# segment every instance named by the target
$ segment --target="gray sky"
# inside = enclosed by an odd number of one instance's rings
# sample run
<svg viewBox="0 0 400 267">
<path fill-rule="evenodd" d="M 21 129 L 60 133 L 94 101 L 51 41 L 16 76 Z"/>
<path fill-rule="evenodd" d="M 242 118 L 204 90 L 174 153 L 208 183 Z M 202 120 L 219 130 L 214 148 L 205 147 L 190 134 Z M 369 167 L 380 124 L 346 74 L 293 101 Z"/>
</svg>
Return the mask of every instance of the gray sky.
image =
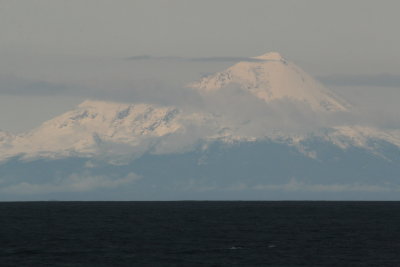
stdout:
<svg viewBox="0 0 400 267">
<path fill-rule="evenodd" d="M 0 129 L 16 132 L 29 129 L 77 104 L 85 98 L 92 97 L 116 100 L 125 98 L 126 92 L 143 91 L 161 84 L 168 88 L 196 79 L 205 74 L 223 69 L 232 64 L 235 59 L 246 58 L 276 50 L 336 91 L 365 107 L 374 106 L 375 112 L 398 114 L 397 103 L 392 99 L 400 99 L 400 37 L 398 33 L 400 2 L 395 0 L 373 0 L 331 1 L 309 0 L 244 1 L 224 0 L 183 1 L 163 0 L 144 1 L 106 0 L 0 0 Z M 132 98 L 138 96 L 132 93 Z"/>
</svg>

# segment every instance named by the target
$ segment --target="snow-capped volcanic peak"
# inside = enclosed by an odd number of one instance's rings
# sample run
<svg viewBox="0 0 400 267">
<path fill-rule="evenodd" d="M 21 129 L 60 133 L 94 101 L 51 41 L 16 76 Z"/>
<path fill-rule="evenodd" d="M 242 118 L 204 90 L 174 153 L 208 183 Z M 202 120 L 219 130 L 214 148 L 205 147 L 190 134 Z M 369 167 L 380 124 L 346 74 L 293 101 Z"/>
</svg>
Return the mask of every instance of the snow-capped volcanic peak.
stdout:
<svg viewBox="0 0 400 267">
<path fill-rule="evenodd" d="M 284 59 L 281 55 L 280 53 L 276 52 L 271 52 L 258 56 L 254 57 L 255 59 L 268 60 L 276 60 L 274 61 L 284 60 Z"/>
<path fill-rule="evenodd" d="M 204 93 L 215 91 L 228 86 L 238 86 L 244 90 L 248 91 L 264 101 L 268 102 L 279 99 L 288 99 L 302 102 L 308 104 L 314 111 L 346 111 L 348 106 L 346 102 L 333 94 L 333 93 L 294 64 L 288 61 L 278 53 L 272 52 L 253 58 L 259 60 L 253 61 L 244 61 L 236 64 L 224 71 L 208 76 L 198 82 L 188 85 L 191 87 L 199 90 Z"/>
</svg>

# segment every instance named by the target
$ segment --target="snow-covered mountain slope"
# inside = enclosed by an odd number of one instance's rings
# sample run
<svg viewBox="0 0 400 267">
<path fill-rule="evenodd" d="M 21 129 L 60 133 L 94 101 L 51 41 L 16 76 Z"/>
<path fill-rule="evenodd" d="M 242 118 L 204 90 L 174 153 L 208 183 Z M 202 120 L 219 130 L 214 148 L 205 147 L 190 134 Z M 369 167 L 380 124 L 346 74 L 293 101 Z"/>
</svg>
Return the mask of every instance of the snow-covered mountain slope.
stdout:
<svg viewBox="0 0 400 267">
<path fill-rule="evenodd" d="M 266 140 L 288 144 L 296 147 L 308 156 L 313 157 L 312 150 L 309 146 L 305 152 L 302 142 L 317 137 L 343 149 L 350 147 L 359 147 L 373 149 L 368 140 L 382 140 L 400 147 L 400 131 L 384 131 L 369 127 L 353 126 L 339 126 L 307 134 L 286 133 L 278 130 L 272 132 L 265 129 L 265 136 L 253 135 L 248 131 L 245 135 L 242 127 L 248 127 L 248 124 L 235 123 L 233 119 L 205 112 L 188 112 L 172 106 L 160 106 L 148 104 L 131 104 L 100 101 L 85 101 L 74 109 L 44 123 L 39 127 L 29 132 L 15 136 L 4 132 L 0 132 L 0 161 L 21 154 L 25 159 L 34 158 L 59 158 L 75 156 L 84 157 L 105 157 L 111 158 L 119 156 L 135 157 L 147 152 L 173 153 L 182 151 L 184 146 L 191 146 L 189 150 L 193 148 L 195 144 L 218 141 L 226 143 L 251 142 Z"/>
<path fill-rule="evenodd" d="M 176 107 L 163 107 L 147 104 L 129 104 L 100 101 L 85 101 L 76 108 L 44 123 L 39 127 L 27 133 L 19 135 L 13 138 L 9 135 L 0 134 L 0 142 L 2 150 L 1 157 L 5 158 L 23 153 L 26 157 L 35 156 L 53 157 L 77 155 L 92 155 L 104 153 L 117 154 L 134 153 L 142 149 L 148 149 L 151 144 L 164 137 L 168 137 L 173 134 L 185 134 L 190 128 L 204 126 L 211 127 L 213 122 L 206 115 L 199 113 L 193 113 L 185 114 Z"/>
<path fill-rule="evenodd" d="M 331 142 L 340 147 L 345 148 L 350 146 L 365 147 L 369 147 L 372 140 L 380 140 L 385 141 L 394 145 L 400 148 L 400 130 L 381 130 L 376 128 L 357 125 L 353 126 L 336 126 L 329 130 L 329 133 L 325 134 L 324 136 L 326 140 Z"/>
<path fill-rule="evenodd" d="M 269 102 L 273 100 L 286 98 L 306 103 L 315 111 L 346 111 L 349 106 L 344 100 L 339 98 L 317 81 L 294 64 L 286 60 L 278 53 L 272 52 L 256 57 L 259 61 L 240 62 L 224 71 L 209 76 L 204 78 L 198 82 L 190 84 L 189 87 L 198 89 L 204 93 L 208 93 L 230 86 L 238 86 L 242 89 L 250 92 L 259 98 Z"/>
</svg>

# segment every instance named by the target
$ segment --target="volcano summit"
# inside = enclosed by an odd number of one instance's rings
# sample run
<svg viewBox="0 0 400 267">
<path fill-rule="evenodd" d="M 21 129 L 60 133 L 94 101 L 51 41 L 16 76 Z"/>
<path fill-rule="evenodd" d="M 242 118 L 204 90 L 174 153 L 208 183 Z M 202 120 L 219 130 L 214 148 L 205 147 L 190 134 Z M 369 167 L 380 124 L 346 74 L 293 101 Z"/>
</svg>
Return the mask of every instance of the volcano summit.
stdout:
<svg viewBox="0 0 400 267">
<path fill-rule="evenodd" d="M 224 71 L 209 76 L 196 83 L 191 84 L 190 86 L 198 89 L 202 92 L 212 92 L 231 85 L 236 85 L 268 103 L 274 100 L 282 99 L 286 98 L 295 101 L 303 102 L 311 106 L 314 111 L 346 111 L 348 106 L 346 102 L 333 94 L 333 93 L 294 64 L 285 59 L 279 53 L 273 52 L 253 58 L 261 61 L 253 62 L 240 62 Z"/>
</svg>

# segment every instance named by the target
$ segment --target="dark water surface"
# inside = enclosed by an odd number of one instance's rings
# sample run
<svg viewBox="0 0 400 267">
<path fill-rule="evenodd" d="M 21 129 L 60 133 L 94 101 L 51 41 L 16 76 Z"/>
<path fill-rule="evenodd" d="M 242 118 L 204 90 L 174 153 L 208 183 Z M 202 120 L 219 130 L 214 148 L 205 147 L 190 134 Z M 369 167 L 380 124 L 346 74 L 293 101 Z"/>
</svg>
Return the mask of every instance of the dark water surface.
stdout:
<svg viewBox="0 0 400 267">
<path fill-rule="evenodd" d="M 0 203 L 0 266 L 6 266 L 369 266 L 400 266 L 400 202 L 18 202 L 16 203 Z"/>
</svg>

